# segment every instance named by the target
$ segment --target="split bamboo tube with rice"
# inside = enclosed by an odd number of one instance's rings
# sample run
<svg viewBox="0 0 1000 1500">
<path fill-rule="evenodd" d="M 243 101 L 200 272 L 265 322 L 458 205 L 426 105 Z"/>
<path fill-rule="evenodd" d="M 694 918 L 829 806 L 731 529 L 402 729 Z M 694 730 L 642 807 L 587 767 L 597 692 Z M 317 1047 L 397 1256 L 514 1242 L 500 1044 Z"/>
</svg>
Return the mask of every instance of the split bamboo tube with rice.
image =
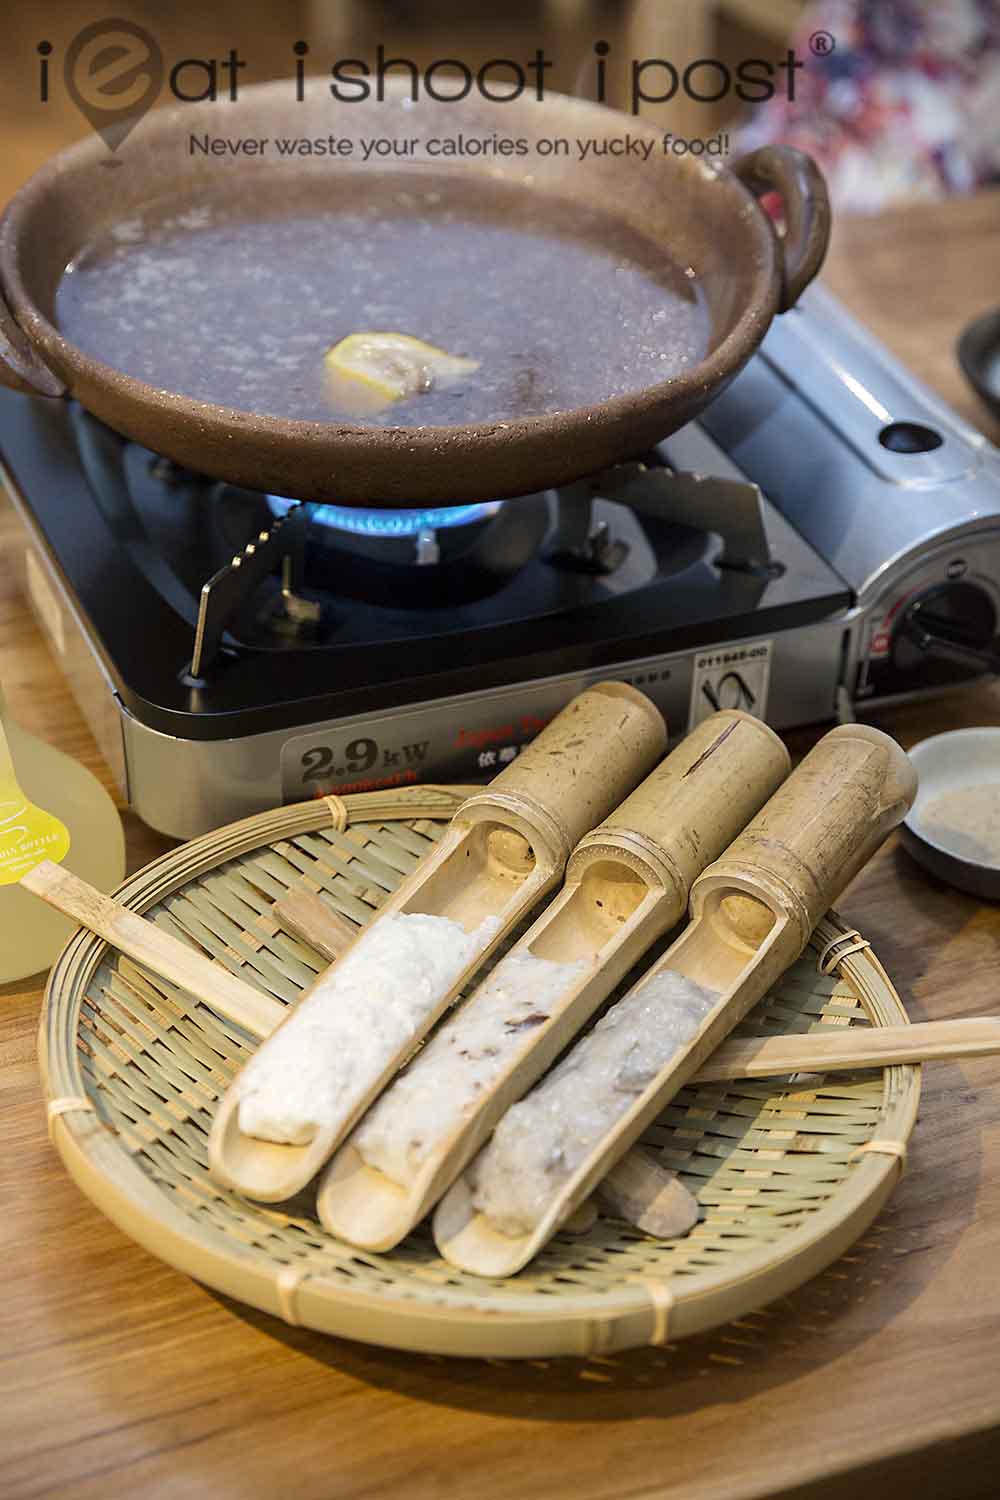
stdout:
<svg viewBox="0 0 1000 1500">
<path fill-rule="evenodd" d="M 662 716 L 650 699 L 624 683 L 608 682 L 589 688 L 572 701 L 490 785 L 466 799 L 435 848 L 356 937 L 339 960 L 319 976 L 231 1084 L 217 1110 L 209 1142 L 210 1169 L 217 1180 L 260 1201 L 281 1201 L 305 1186 L 486 959 L 560 879 L 574 844 L 633 788 L 664 753 L 666 733 Z"/>
<path fill-rule="evenodd" d="M 529 1089 L 653 942 L 674 927 L 685 912 L 693 879 L 725 848 L 786 776 L 790 759 L 780 739 L 758 719 L 726 709 L 701 723 L 597 829 L 585 835 L 570 858 L 564 887 L 523 936 L 380 1096 L 333 1158 L 320 1181 L 317 1204 L 323 1226 L 352 1244 L 381 1251 L 393 1247 L 427 1214 L 483 1144 L 505 1109 Z"/>
<path fill-rule="evenodd" d="M 444 1258 L 464 1270 L 490 1277 L 512 1275 L 531 1260 L 702 1065 L 706 1058 L 803 950 L 818 920 L 908 810 L 916 792 L 916 775 L 905 753 L 887 736 L 865 725 L 838 727 L 823 738 L 728 849 L 693 882 L 690 924 L 660 960 L 499 1124 L 492 1139 L 440 1202 L 434 1217 L 435 1240 Z"/>
</svg>

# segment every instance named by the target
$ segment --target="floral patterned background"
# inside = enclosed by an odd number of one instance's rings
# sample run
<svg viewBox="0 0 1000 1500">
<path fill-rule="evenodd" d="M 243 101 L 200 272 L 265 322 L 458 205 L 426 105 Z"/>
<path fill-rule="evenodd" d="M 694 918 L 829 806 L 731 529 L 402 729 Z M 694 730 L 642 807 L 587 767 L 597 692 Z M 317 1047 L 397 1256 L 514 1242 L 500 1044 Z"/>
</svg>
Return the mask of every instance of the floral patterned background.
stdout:
<svg viewBox="0 0 1000 1500">
<path fill-rule="evenodd" d="M 820 0 L 808 8 L 793 42 L 801 57 L 809 55 L 809 37 L 820 28 L 834 37 L 835 47 L 826 57 L 813 57 L 799 75 L 794 103 L 779 98 L 759 110 L 740 132 L 740 145 L 747 148 L 776 140 L 796 145 L 811 153 L 824 169 L 836 208 L 871 213 L 894 201 L 967 192 L 989 183 L 1000 183 L 1000 0 Z"/>
</svg>

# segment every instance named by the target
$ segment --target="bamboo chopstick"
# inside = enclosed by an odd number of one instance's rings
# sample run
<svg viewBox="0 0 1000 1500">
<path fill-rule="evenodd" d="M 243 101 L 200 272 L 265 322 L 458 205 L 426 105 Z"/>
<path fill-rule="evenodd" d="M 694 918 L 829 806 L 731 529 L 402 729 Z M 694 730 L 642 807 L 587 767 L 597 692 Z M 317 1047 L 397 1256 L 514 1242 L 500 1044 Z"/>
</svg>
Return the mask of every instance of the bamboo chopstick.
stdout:
<svg viewBox="0 0 1000 1500">
<path fill-rule="evenodd" d="M 263 994 L 187 944 L 50 861 L 44 861 L 21 878 L 20 885 L 156 974 L 166 979 L 259 1038 L 268 1037 L 286 1013 L 286 1006 Z"/>
<path fill-rule="evenodd" d="M 796 1071 L 825 1072 L 898 1065 L 1000 1054 L 1000 1018 L 985 1017 L 933 1021 L 893 1027 L 824 1026 L 800 1035 L 726 1040 L 711 1054 L 692 1081 L 705 1083 L 780 1076 Z M 53 863 L 44 861 L 21 880 L 22 886 L 153 973 L 171 982 L 258 1037 L 267 1036 L 283 1015 L 286 1008 L 144 918 Z M 289 929 L 305 935 L 302 927 L 289 922 Z M 288 909 L 302 914 L 297 898 Z M 325 944 L 332 950 L 333 940 L 328 936 Z"/>
</svg>

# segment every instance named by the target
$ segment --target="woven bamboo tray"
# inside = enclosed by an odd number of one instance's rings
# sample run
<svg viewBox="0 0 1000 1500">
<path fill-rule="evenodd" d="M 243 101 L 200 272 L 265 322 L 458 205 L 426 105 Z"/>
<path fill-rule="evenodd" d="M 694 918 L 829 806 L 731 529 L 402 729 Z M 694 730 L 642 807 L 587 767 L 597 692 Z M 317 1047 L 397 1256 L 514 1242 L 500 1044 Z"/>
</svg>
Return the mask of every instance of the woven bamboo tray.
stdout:
<svg viewBox="0 0 1000 1500">
<path fill-rule="evenodd" d="M 53 1140 L 74 1180 L 104 1213 L 149 1251 L 210 1286 L 296 1325 L 396 1348 L 467 1356 L 526 1357 L 604 1353 L 675 1339 L 719 1325 L 792 1290 L 831 1262 L 865 1230 L 892 1191 L 916 1114 L 921 1070 L 907 1066 L 820 1078 L 687 1086 L 644 1137 L 698 1197 L 703 1217 L 687 1238 L 656 1244 L 622 1223 L 601 1218 L 586 1236 L 558 1235 L 529 1269 L 504 1282 L 463 1275 L 440 1259 L 424 1226 L 390 1254 L 360 1253 L 321 1230 L 308 1195 L 280 1208 L 259 1206 L 217 1186 L 206 1172 L 211 1111 L 253 1044 L 241 1030 L 82 932 L 72 939 L 52 970 L 40 1027 L 40 1053 Z M 277 999 L 291 1003 L 323 964 L 316 953 L 280 930 L 270 911 L 274 900 L 299 886 L 324 892 L 343 915 L 362 924 L 440 835 L 468 788 L 423 787 L 312 801 L 245 820 L 176 849 L 123 884 L 118 897 Z M 832 913 L 818 928 L 812 947 L 738 1029 L 736 1035 L 771 1035 L 826 1027 L 905 1022 L 903 1006 L 871 951 L 847 940 L 833 976 L 817 971 L 817 954 L 845 928 Z"/>
</svg>

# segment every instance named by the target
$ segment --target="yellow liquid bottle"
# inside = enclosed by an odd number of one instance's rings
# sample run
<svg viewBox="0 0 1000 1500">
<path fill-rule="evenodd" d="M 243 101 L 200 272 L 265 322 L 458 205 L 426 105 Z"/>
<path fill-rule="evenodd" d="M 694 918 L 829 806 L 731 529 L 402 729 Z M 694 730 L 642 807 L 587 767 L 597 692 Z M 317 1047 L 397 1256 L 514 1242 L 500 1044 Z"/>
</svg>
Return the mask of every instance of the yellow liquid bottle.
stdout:
<svg viewBox="0 0 1000 1500">
<path fill-rule="evenodd" d="M 44 859 L 52 859 L 106 893 L 120 883 L 125 873 L 125 853 L 122 823 L 113 802 L 96 778 L 84 766 L 12 723 L 0 692 L 0 985 L 48 969 L 74 930 L 74 924 L 18 885 L 21 876 Z"/>
</svg>

